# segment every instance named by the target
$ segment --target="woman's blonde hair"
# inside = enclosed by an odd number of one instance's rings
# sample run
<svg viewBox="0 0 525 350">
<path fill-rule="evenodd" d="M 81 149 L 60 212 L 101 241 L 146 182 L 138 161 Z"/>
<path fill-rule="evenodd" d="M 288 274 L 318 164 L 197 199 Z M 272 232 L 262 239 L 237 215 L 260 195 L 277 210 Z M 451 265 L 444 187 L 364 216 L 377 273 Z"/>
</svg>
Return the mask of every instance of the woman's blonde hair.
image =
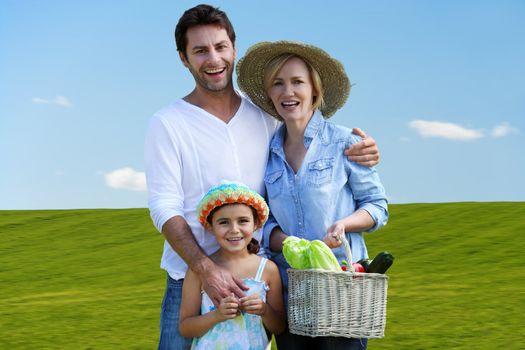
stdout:
<svg viewBox="0 0 525 350">
<path fill-rule="evenodd" d="M 271 102 L 268 92 L 281 69 L 291 58 L 299 58 L 305 63 L 308 69 L 312 83 L 313 89 L 313 95 L 314 95 L 312 108 L 315 109 L 322 107 L 324 102 L 323 97 L 323 89 L 321 77 L 312 65 L 306 60 L 295 54 L 282 54 L 269 61 L 265 68 L 264 75 L 264 81 L 265 93 L 270 101 Z"/>
</svg>

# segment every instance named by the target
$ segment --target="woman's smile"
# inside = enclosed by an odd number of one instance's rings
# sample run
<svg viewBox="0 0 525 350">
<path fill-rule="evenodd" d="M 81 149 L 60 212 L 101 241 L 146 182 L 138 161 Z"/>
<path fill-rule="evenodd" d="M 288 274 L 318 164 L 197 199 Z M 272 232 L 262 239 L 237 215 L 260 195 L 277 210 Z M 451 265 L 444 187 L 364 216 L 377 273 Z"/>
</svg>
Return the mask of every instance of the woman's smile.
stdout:
<svg viewBox="0 0 525 350">
<path fill-rule="evenodd" d="M 302 59 L 294 57 L 288 60 L 283 66 L 275 78 L 269 90 L 269 95 L 279 115 L 286 121 L 299 120 L 304 119 L 309 120 L 313 112 L 313 107 L 314 91 L 313 86 L 308 68 Z"/>
</svg>

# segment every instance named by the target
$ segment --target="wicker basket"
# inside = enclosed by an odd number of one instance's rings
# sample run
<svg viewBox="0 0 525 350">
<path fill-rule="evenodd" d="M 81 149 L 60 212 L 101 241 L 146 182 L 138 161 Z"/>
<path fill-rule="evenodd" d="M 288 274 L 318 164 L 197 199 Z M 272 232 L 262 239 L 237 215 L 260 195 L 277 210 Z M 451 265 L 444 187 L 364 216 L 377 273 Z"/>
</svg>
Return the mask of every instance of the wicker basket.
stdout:
<svg viewBox="0 0 525 350">
<path fill-rule="evenodd" d="M 288 269 L 288 316 L 290 333 L 314 337 L 319 336 L 332 336 L 354 338 L 383 338 L 386 321 L 386 307 L 388 278 L 385 274 L 355 272 L 350 263 L 347 271 L 336 272 L 314 269 L 302 270 Z M 348 263 L 352 262 L 350 249 L 346 238 L 342 237 Z"/>
</svg>

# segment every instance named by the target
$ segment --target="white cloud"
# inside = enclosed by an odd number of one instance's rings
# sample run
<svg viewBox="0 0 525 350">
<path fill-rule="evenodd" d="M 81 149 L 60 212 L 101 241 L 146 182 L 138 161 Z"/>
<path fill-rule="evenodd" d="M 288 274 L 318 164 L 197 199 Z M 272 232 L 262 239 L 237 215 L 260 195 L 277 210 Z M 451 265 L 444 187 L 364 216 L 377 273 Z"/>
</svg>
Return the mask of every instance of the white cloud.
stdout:
<svg viewBox="0 0 525 350">
<path fill-rule="evenodd" d="M 484 137 L 483 131 L 480 130 L 468 129 L 456 124 L 446 122 L 419 120 L 414 120 L 409 122 L 409 126 L 414 129 L 423 137 L 439 137 L 453 140 L 468 141 Z"/>
<path fill-rule="evenodd" d="M 145 173 L 136 171 L 131 168 L 127 167 L 125 168 L 117 169 L 108 173 L 104 174 L 106 184 L 110 187 L 118 189 L 124 189 L 136 191 L 146 191 L 146 180 Z"/>
<path fill-rule="evenodd" d="M 492 129 L 491 133 L 492 137 L 496 138 L 500 138 L 508 135 L 509 134 L 518 134 L 519 130 L 511 126 L 511 125 L 507 123 L 503 123 L 501 124 L 496 126 Z"/>
<path fill-rule="evenodd" d="M 37 97 L 34 97 L 32 100 L 34 103 L 55 105 L 63 107 L 71 107 L 73 106 L 71 102 L 65 97 L 60 95 L 58 95 L 53 99 L 45 99 Z"/>
</svg>

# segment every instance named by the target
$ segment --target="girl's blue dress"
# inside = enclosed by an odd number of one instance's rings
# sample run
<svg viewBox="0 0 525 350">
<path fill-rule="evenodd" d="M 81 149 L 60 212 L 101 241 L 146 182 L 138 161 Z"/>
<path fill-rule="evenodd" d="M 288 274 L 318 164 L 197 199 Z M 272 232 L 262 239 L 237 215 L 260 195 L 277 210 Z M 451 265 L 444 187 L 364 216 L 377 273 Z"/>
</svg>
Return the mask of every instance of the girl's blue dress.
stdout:
<svg viewBox="0 0 525 350">
<path fill-rule="evenodd" d="M 260 316 L 242 312 L 240 315 L 232 319 L 221 322 L 217 324 L 205 334 L 202 337 L 194 338 L 191 349 L 203 349 L 246 350 L 264 350 L 269 341 Z M 262 275 L 267 259 L 262 257 L 255 278 L 244 279 L 243 281 L 249 288 L 245 295 L 258 294 L 262 300 L 266 302 L 266 294 L 268 287 L 265 282 L 261 280 Z M 202 292 L 201 314 L 208 313 L 216 308 L 207 294 Z"/>
</svg>

